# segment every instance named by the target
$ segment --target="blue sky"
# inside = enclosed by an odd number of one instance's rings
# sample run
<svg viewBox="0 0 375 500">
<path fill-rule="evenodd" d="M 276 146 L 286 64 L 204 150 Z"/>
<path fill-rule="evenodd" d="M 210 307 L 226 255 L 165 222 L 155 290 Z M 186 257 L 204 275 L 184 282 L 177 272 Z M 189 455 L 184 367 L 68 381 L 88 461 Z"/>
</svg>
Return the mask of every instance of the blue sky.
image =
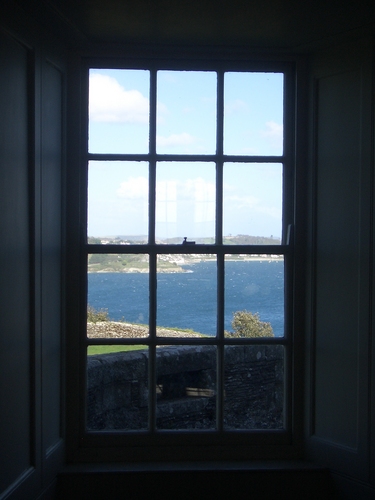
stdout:
<svg viewBox="0 0 375 500">
<path fill-rule="evenodd" d="M 149 122 L 149 72 L 141 70 L 100 70 L 90 70 L 89 105 L 89 152 L 94 153 L 132 153 L 143 154 L 148 152 Z M 161 154 L 214 154 L 216 149 L 216 72 L 158 71 L 157 81 L 157 152 Z M 283 75 L 272 73 L 226 73 L 224 81 L 224 153 L 232 155 L 281 155 L 283 127 Z M 198 162 L 161 162 L 157 165 L 156 194 L 156 237 L 161 238 L 186 236 L 190 239 L 215 235 L 215 164 Z M 88 236 L 107 236 L 148 234 L 148 164 L 144 162 L 113 162 L 91 161 L 89 167 Z M 281 237 L 282 164 L 248 164 L 228 163 L 224 165 L 223 206 L 224 235 L 247 234 L 257 236 Z"/>
</svg>

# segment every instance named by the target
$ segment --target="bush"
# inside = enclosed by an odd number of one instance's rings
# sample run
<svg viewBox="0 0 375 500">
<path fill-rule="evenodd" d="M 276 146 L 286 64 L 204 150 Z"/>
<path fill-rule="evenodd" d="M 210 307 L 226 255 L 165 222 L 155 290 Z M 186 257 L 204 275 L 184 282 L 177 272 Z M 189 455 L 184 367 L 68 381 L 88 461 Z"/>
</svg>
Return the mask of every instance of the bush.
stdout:
<svg viewBox="0 0 375 500">
<path fill-rule="evenodd" d="M 97 310 L 91 306 L 89 305 L 88 304 L 87 311 L 87 322 L 94 323 L 100 322 L 109 321 L 108 311 L 103 309 Z"/>
<path fill-rule="evenodd" d="M 274 337 L 273 329 L 270 323 L 261 321 L 258 313 L 253 313 L 246 311 L 236 311 L 233 315 L 232 325 L 233 331 L 226 335 L 238 338 L 251 337 L 251 338 L 262 337 Z"/>
</svg>

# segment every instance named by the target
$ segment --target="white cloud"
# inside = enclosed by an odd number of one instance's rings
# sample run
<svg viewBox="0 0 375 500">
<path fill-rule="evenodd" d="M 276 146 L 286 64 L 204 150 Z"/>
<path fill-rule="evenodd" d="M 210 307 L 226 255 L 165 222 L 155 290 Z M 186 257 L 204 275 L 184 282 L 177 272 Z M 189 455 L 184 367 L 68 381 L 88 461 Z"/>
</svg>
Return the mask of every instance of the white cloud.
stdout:
<svg viewBox="0 0 375 500">
<path fill-rule="evenodd" d="M 167 137 L 161 136 L 157 136 L 156 141 L 157 139 L 157 146 L 162 147 L 167 147 L 188 146 L 193 144 L 196 142 L 196 138 L 185 132 L 180 134 L 172 134 Z"/>
<path fill-rule="evenodd" d="M 279 221 L 281 221 L 282 217 L 282 209 L 277 207 L 265 206 L 261 206 L 257 208 L 257 212 L 264 214 L 273 218 Z"/>
<path fill-rule="evenodd" d="M 193 181 L 193 188 L 195 193 L 195 197 L 197 201 L 202 202 L 214 202 L 216 194 L 215 189 L 215 184 L 210 182 L 205 181 L 203 178 L 198 178 Z"/>
<path fill-rule="evenodd" d="M 171 179 L 167 181 L 158 181 L 156 185 L 156 197 L 159 202 L 182 201 L 188 199 L 194 202 L 214 202 L 215 198 L 215 184 L 209 182 L 199 177 L 194 179 L 188 179 L 182 181 Z M 148 195 L 148 181 L 146 177 L 131 177 L 126 181 L 122 182 L 116 192 L 118 198 L 125 198 L 130 200 L 143 199 L 147 199 Z"/>
<path fill-rule="evenodd" d="M 261 132 L 261 136 L 266 138 L 270 140 L 271 144 L 275 147 L 278 147 L 282 145 L 283 137 L 283 125 L 277 123 L 273 121 L 268 121 L 270 122 L 266 122 L 266 129 Z"/>
<path fill-rule="evenodd" d="M 158 181 L 156 185 L 156 222 L 160 222 L 177 223 L 177 181 L 173 180 L 166 180 L 164 181 Z"/>
<path fill-rule="evenodd" d="M 157 222 L 178 222 L 178 210 L 186 216 L 191 217 L 194 222 L 198 222 L 213 221 L 215 217 L 215 186 L 213 182 L 208 182 L 200 177 L 183 180 L 182 181 L 176 180 L 161 181 L 157 182 L 156 190 L 157 210 Z"/>
<path fill-rule="evenodd" d="M 250 210 L 254 213 L 263 214 L 268 216 L 277 220 L 281 220 L 281 214 L 282 212 L 281 207 L 273 206 L 266 204 L 264 200 L 255 196 L 247 195 L 240 196 L 242 195 L 235 194 L 236 188 L 225 183 L 224 188 L 224 197 L 225 203 L 228 209 L 235 212 L 242 213 L 241 211 L 244 210 L 248 211 Z"/>
<path fill-rule="evenodd" d="M 166 181 L 162 180 L 158 181 L 156 185 L 156 196 L 158 201 L 183 200 L 188 198 L 196 202 L 215 201 L 215 184 L 207 181 L 200 177 L 192 179 L 187 179 L 183 181 L 172 179 Z M 135 200 L 141 198 L 147 198 L 148 194 L 148 179 L 145 177 L 130 177 L 127 181 L 121 182 L 120 186 L 116 191 L 117 197 L 124 198 Z"/>
<path fill-rule="evenodd" d="M 215 184 L 200 177 L 188 179 L 183 181 L 179 180 L 158 181 L 156 187 L 156 196 L 159 201 L 166 201 L 173 200 L 182 201 L 189 199 L 195 202 L 210 202 L 215 200 Z"/>
<path fill-rule="evenodd" d="M 231 206 L 234 206 L 236 210 L 240 210 L 244 208 L 252 209 L 257 208 L 260 201 L 259 199 L 253 196 L 243 196 L 234 195 L 230 196 L 227 196 L 226 199 L 227 203 L 234 204 Z"/>
<path fill-rule="evenodd" d="M 122 182 L 119 189 L 117 189 L 116 193 L 118 197 L 123 198 L 132 199 L 130 200 L 138 199 L 142 198 L 147 199 L 148 193 L 148 182 L 147 178 L 143 177 L 139 177 L 135 178 L 131 176 L 128 181 Z"/>
<path fill-rule="evenodd" d="M 247 103 L 239 99 L 236 99 L 227 103 L 225 106 L 225 112 L 228 114 L 246 110 L 248 108 Z"/>
<path fill-rule="evenodd" d="M 89 89 L 90 95 L 89 111 L 91 120 L 98 122 L 112 122 L 135 123 L 148 123 L 149 119 L 149 100 L 145 97 L 137 90 L 127 90 L 122 86 L 118 82 L 115 78 L 97 73 L 90 75 L 90 85 Z"/>
</svg>

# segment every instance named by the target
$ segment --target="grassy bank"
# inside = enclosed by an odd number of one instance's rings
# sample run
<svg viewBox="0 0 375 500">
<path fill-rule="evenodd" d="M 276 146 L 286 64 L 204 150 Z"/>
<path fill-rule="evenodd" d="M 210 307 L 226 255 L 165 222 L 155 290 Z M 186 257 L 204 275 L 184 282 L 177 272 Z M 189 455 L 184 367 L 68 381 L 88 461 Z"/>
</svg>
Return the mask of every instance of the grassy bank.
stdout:
<svg viewBox="0 0 375 500">
<path fill-rule="evenodd" d="M 147 349 L 147 345 L 95 345 L 93 346 L 89 346 L 87 353 L 89 355 L 93 355 L 113 353 L 118 352 L 125 352 L 137 350 Z"/>
</svg>

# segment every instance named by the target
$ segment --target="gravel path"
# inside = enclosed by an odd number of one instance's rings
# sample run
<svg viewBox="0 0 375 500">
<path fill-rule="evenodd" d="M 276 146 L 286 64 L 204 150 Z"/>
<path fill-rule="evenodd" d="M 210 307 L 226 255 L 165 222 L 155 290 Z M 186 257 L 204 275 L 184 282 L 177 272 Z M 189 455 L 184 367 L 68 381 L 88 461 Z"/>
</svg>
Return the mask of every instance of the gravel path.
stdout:
<svg viewBox="0 0 375 500">
<path fill-rule="evenodd" d="M 90 338 L 140 338 L 148 336 L 148 327 L 144 326 L 121 322 L 105 321 L 107 322 L 87 323 L 87 336 Z M 165 337 L 200 337 L 203 335 L 188 332 L 159 328 L 157 328 L 157 335 Z"/>
</svg>

